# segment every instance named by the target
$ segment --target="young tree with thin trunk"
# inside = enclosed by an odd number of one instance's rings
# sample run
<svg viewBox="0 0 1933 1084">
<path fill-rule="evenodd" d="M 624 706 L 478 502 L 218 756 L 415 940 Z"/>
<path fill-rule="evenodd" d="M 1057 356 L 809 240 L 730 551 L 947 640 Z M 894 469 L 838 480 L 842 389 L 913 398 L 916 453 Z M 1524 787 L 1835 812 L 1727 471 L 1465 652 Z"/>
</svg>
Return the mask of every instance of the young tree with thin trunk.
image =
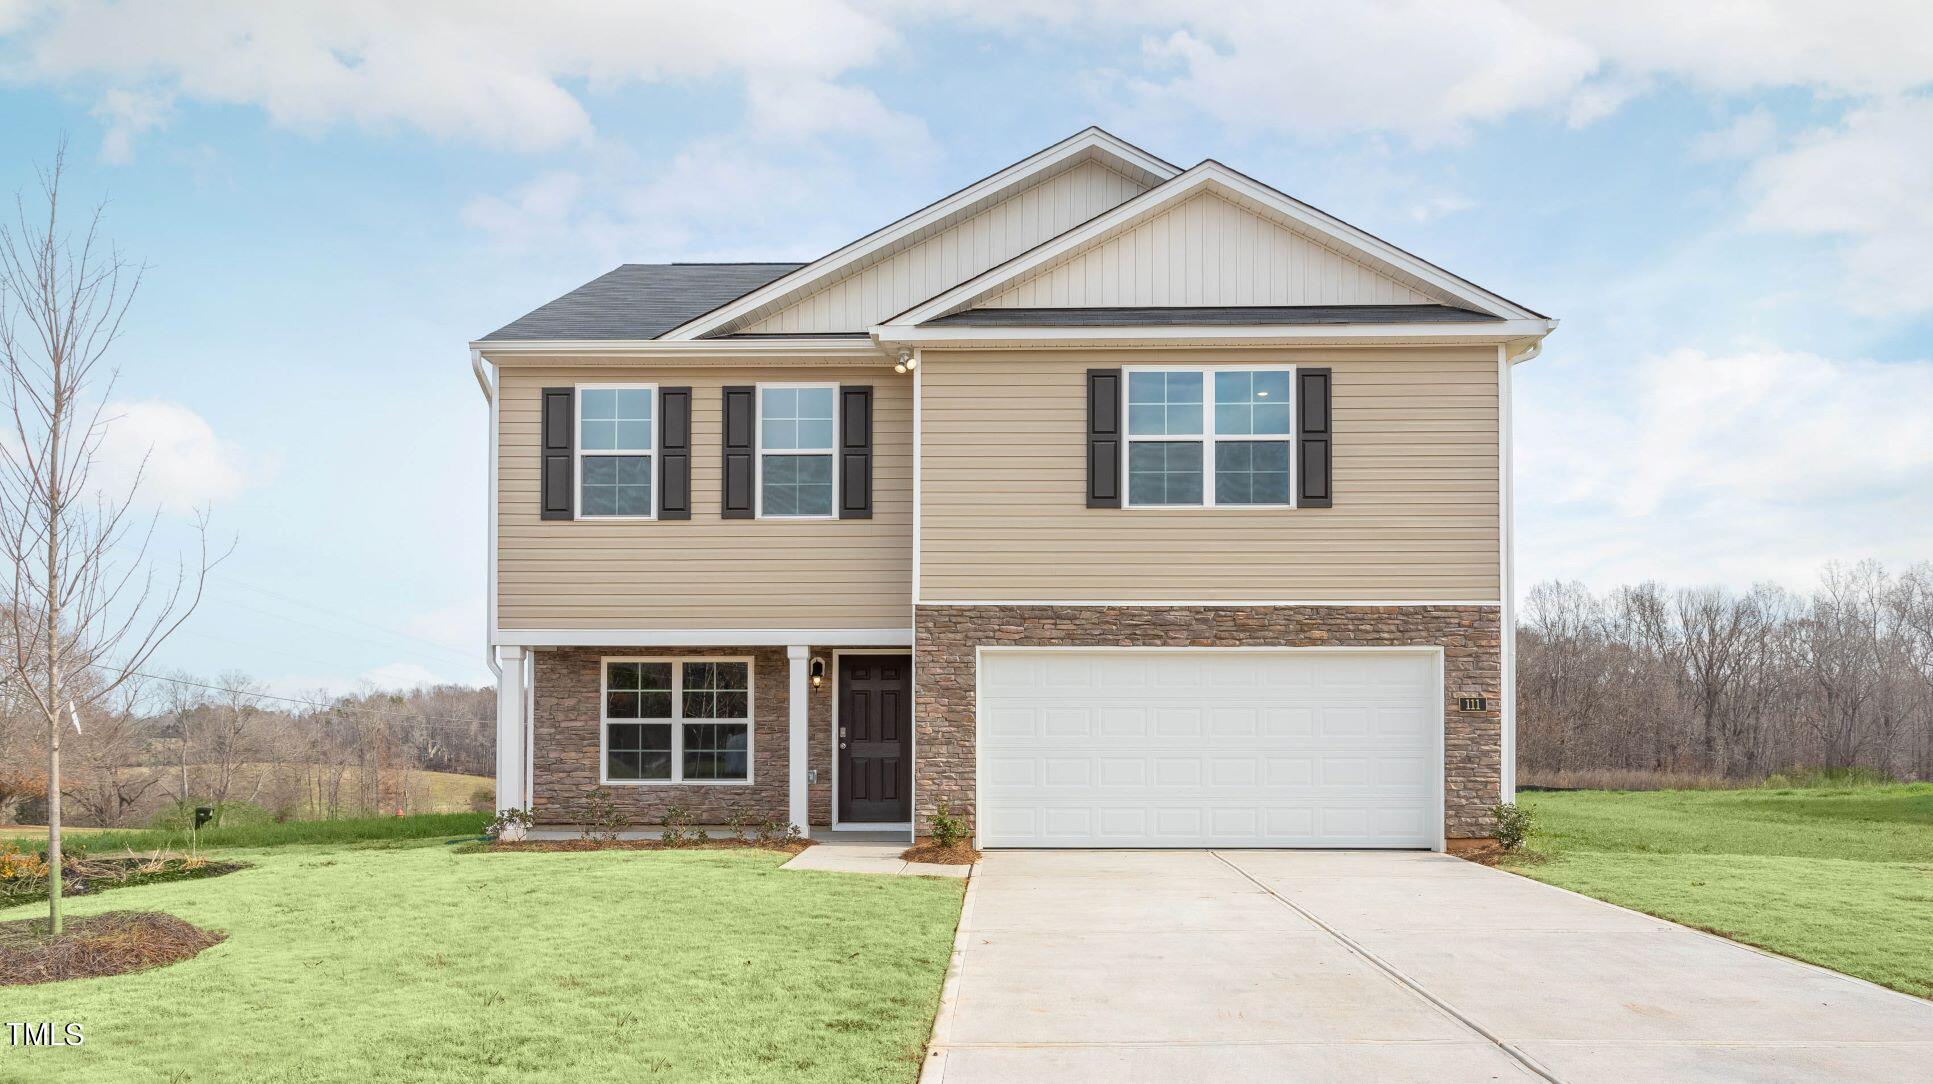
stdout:
<svg viewBox="0 0 1933 1084">
<path fill-rule="evenodd" d="M 60 200 L 65 145 L 39 177 L 40 200 L 30 214 L 25 197 L 17 197 L 14 222 L 0 225 L 0 527 L 1 639 L 7 640 L 0 676 L 46 728 L 50 935 L 60 936 L 62 890 L 60 744 L 63 731 L 137 672 L 198 605 L 209 567 L 205 514 L 195 520 L 199 554 L 192 563 L 177 563 L 171 576 L 156 568 L 148 552 L 157 520 L 134 513 L 141 473 L 119 494 L 104 493 L 92 477 L 102 439 L 113 420 L 103 414 L 116 374 L 104 364 L 138 284 L 139 274 L 99 237 L 99 207 L 71 234 Z"/>
</svg>

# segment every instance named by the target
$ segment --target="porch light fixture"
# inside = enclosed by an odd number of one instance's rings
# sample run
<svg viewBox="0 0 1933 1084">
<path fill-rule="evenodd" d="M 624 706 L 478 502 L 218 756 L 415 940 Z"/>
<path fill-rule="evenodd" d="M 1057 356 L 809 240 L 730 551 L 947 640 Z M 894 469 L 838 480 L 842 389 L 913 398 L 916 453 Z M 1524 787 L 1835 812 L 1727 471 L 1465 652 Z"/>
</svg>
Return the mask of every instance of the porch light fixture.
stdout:
<svg viewBox="0 0 1933 1084">
<path fill-rule="evenodd" d="M 825 660 L 821 657 L 814 657 L 810 660 L 809 667 L 810 680 L 812 687 L 817 688 L 824 686 L 826 667 Z"/>
<path fill-rule="evenodd" d="M 909 349 L 902 349 L 894 366 L 894 371 L 898 374 L 905 374 L 917 367 L 917 360 L 913 352 Z"/>
</svg>

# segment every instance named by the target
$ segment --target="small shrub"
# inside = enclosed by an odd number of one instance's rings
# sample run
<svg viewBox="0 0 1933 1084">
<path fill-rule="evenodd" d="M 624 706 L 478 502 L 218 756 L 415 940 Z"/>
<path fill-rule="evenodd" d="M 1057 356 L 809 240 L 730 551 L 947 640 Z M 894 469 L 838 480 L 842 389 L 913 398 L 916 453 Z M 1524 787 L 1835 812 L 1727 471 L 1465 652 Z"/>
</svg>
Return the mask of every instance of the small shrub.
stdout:
<svg viewBox="0 0 1933 1084">
<path fill-rule="evenodd" d="M 694 817 L 688 810 L 678 804 L 667 807 L 661 822 L 661 841 L 666 848 L 692 846 L 705 841 L 704 832 L 693 829 Z"/>
<path fill-rule="evenodd" d="M 1491 812 L 1496 823 L 1491 836 L 1498 841 L 1506 851 L 1516 851 L 1522 846 L 1535 826 L 1532 812 L 1513 803 L 1494 806 Z"/>
<path fill-rule="evenodd" d="M 932 819 L 932 836 L 935 842 L 944 848 L 951 848 L 964 843 L 970 838 L 970 830 L 962 819 L 952 815 L 946 803 L 940 802 Z"/>
<path fill-rule="evenodd" d="M 600 842 L 613 842 L 619 839 L 622 832 L 631 827 L 631 822 L 608 788 L 596 787 L 586 797 L 584 821 L 580 833 L 583 839 Z"/>
<path fill-rule="evenodd" d="M 760 845 L 787 845 L 795 843 L 802 839 L 802 833 L 798 825 L 773 818 L 768 818 L 758 823 L 755 840 Z"/>
<path fill-rule="evenodd" d="M 507 837 L 513 840 L 521 838 L 534 823 L 534 813 L 528 809 L 510 808 L 498 811 L 490 824 L 485 827 L 484 834 L 489 839 L 495 840 Z"/>
<path fill-rule="evenodd" d="M 735 812 L 727 818 L 726 823 L 732 834 L 731 838 L 733 842 L 742 843 L 748 842 L 747 827 L 754 823 L 751 817 L 741 812 Z"/>
</svg>

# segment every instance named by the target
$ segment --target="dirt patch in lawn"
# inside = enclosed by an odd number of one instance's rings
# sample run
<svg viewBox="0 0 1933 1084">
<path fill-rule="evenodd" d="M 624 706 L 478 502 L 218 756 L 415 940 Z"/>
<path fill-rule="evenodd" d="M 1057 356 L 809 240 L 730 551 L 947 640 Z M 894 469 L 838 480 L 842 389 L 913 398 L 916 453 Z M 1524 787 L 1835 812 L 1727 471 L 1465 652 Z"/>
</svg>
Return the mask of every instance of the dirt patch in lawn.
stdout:
<svg viewBox="0 0 1933 1084">
<path fill-rule="evenodd" d="M 560 840 L 485 841 L 458 849 L 463 853 L 574 852 L 619 850 L 630 851 L 752 849 L 766 850 L 795 855 L 812 844 L 811 840 L 759 842 L 754 841 L 712 840 L 702 843 L 683 843 L 669 846 L 660 840 L 601 840 L 567 839 Z"/>
<path fill-rule="evenodd" d="M 902 852 L 901 858 L 910 862 L 949 865 L 970 865 L 979 861 L 982 855 L 969 844 L 961 843 L 950 846 L 943 846 L 930 840 L 925 840 Z"/>
<path fill-rule="evenodd" d="M 0 985 L 26 985 L 75 978 L 110 976 L 148 969 L 187 959 L 224 940 L 227 934 L 206 930 L 164 913 L 127 911 L 68 919 L 61 938 L 48 939 L 44 917 L 0 922 Z"/>
</svg>

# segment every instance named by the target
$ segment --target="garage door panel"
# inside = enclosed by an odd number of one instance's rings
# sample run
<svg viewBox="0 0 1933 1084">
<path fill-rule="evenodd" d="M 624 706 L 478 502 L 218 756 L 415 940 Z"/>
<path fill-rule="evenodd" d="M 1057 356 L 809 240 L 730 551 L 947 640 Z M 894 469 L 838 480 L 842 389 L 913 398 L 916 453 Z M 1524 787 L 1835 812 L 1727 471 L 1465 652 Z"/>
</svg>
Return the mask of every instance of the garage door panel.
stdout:
<svg viewBox="0 0 1933 1084">
<path fill-rule="evenodd" d="M 1433 846 L 1440 835 L 1437 744 L 1443 706 L 1433 657 L 1415 652 L 1226 653 L 1204 648 L 1198 653 L 988 653 L 980 671 L 983 846 Z"/>
</svg>

